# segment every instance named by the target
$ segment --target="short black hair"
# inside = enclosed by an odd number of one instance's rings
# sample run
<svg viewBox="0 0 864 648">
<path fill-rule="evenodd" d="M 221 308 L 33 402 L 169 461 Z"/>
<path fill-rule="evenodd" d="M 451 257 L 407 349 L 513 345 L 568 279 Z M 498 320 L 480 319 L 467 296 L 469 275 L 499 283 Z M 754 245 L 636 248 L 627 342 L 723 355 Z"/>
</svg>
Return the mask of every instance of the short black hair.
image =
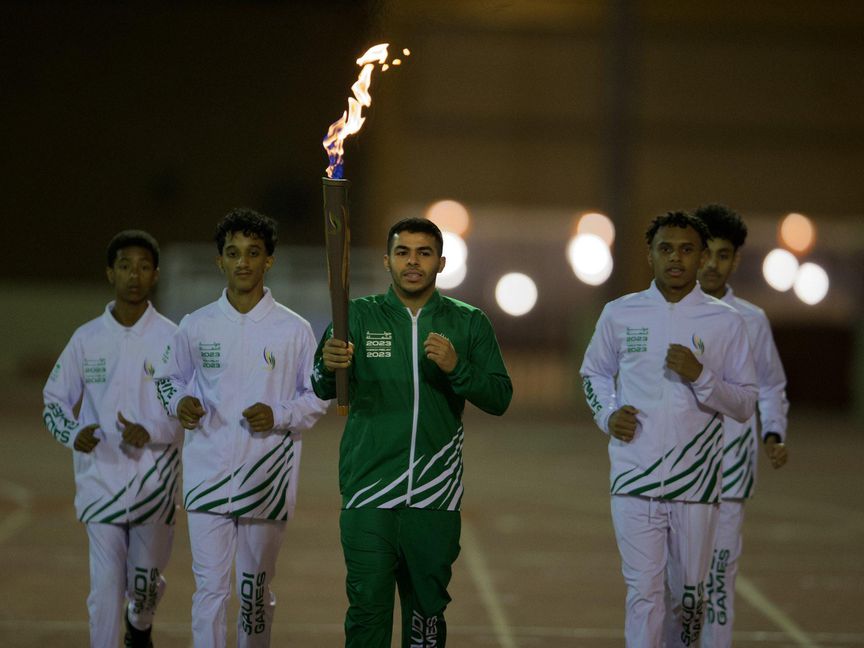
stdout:
<svg viewBox="0 0 864 648">
<path fill-rule="evenodd" d="M 158 269 L 160 252 L 159 245 L 155 238 L 150 234 L 142 230 L 131 229 L 122 231 L 115 235 L 111 240 L 107 248 L 106 257 L 107 267 L 113 268 L 119 250 L 129 247 L 136 246 L 149 250 L 153 258 L 154 267 Z"/>
<path fill-rule="evenodd" d="M 700 219 L 706 226 L 709 231 L 709 237 L 723 239 L 730 241 L 736 251 L 743 246 L 746 240 L 748 232 L 747 227 L 737 212 L 722 204 L 708 204 L 699 207 L 693 212 L 694 216 Z"/>
<path fill-rule="evenodd" d="M 431 235 L 435 238 L 438 256 L 443 256 L 443 236 L 441 231 L 435 223 L 425 218 L 409 217 L 401 220 L 392 225 L 388 233 L 387 242 L 387 253 L 390 253 L 393 240 L 396 235 L 404 231 L 415 233 L 423 233 Z"/>
<path fill-rule="evenodd" d="M 683 228 L 691 227 L 699 234 L 703 248 L 707 247 L 707 243 L 710 235 L 705 224 L 694 216 L 683 211 L 670 211 L 653 219 L 645 235 L 649 247 L 652 245 L 655 235 L 661 227 L 668 227 L 675 226 Z"/>
<path fill-rule="evenodd" d="M 222 218 L 217 225 L 214 239 L 217 246 L 218 253 L 222 255 L 227 235 L 233 233 L 240 232 L 248 237 L 255 236 L 264 242 L 268 256 L 273 255 L 278 238 L 278 227 L 275 220 L 265 215 L 259 213 L 249 208 L 235 208 Z"/>
</svg>

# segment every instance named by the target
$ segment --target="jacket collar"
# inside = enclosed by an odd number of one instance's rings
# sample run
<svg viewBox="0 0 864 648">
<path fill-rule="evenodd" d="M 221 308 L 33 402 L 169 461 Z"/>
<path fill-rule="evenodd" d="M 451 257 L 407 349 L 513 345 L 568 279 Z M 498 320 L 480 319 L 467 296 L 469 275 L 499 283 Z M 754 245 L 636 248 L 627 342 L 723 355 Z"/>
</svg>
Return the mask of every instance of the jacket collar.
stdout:
<svg viewBox="0 0 864 648">
<path fill-rule="evenodd" d="M 392 284 L 385 295 L 384 302 L 392 308 L 402 313 L 407 313 L 408 309 L 395 293 Z M 442 302 L 442 298 L 437 288 L 432 294 L 429 299 L 420 310 L 421 316 L 427 313 L 434 312 Z"/>
<path fill-rule="evenodd" d="M 247 313 L 241 313 L 234 308 L 227 298 L 227 288 L 223 290 L 222 294 L 217 302 L 220 309 L 230 320 L 236 322 L 245 317 L 249 318 L 255 322 L 260 322 L 272 309 L 275 304 L 275 301 L 269 288 L 265 287 L 263 296 L 259 302 Z"/>
<path fill-rule="evenodd" d="M 130 332 L 138 336 L 143 335 L 149 321 L 155 312 L 153 305 L 149 301 L 145 311 L 133 326 L 129 327 L 124 326 L 116 320 L 112 313 L 113 308 L 116 302 L 112 300 L 107 305 L 102 315 L 102 320 L 105 326 L 110 330 L 116 332 Z"/>
<path fill-rule="evenodd" d="M 698 280 L 693 289 L 678 302 L 675 303 L 682 305 L 692 305 L 704 302 L 708 296 L 701 290 Z M 653 279 L 647 292 L 651 298 L 666 303 L 673 303 L 667 301 L 665 297 L 656 285 Z"/>
<path fill-rule="evenodd" d="M 723 295 L 722 300 L 723 301 L 730 304 L 733 304 L 735 300 L 735 296 L 732 288 L 728 283 L 726 286 L 727 288 L 726 293 Z"/>
</svg>

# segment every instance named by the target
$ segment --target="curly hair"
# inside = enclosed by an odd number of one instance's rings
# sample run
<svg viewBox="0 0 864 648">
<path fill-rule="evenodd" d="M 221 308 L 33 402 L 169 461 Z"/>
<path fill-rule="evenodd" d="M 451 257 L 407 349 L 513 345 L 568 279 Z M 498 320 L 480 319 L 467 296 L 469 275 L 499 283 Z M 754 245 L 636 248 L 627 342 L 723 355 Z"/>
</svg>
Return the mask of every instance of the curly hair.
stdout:
<svg viewBox="0 0 864 648">
<path fill-rule="evenodd" d="M 226 238 L 231 233 L 241 232 L 246 236 L 255 236 L 264 242 L 268 256 L 273 254 L 278 239 L 277 224 L 274 219 L 248 208 L 235 208 L 222 218 L 217 225 L 214 238 L 219 254 L 222 254 Z"/>
<path fill-rule="evenodd" d="M 154 237 L 146 231 L 130 229 L 122 231 L 115 235 L 109 243 L 106 253 L 106 257 L 107 267 L 112 268 L 116 261 L 119 250 L 129 247 L 136 246 L 149 250 L 152 256 L 154 267 L 158 269 L 159 265 L 160 248 L 158 243 Z"/>
<path fill-rule="evenodd" d="M 705 248 L 710 237 L 707 227 L 703 222 L 692 215 L 682 211 L 670 211 L 665 214 L 654 218 L 645 234 L 646 240 L 649 247 L 652 245 L 655 235 L 661 227 L 671 227 L 673 226 L 682 228 L 691 227 L 698 233 L 702 242 L 702 247 Z"/>
<path fill-rule="evenodd" d="M 692 214 L 705 224 L 709 232 L 710 238 L 726 239 L 731 243 L 736 251 L 745 244 L 748 232 L 747 227 L 737 212 L 724 205 L 718 204 L 709 204 L 698 207 Z"/>
</svg>

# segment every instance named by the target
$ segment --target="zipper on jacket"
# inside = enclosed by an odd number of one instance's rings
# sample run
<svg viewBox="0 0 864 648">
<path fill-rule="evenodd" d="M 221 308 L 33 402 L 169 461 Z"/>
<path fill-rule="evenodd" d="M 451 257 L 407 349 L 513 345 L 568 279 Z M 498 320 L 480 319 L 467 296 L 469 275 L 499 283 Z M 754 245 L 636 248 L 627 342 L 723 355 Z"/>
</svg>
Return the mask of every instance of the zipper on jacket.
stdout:
<svg viewBox="0 0 864 648">
<path fill-rule="evenodd" d="M 134 384 L 131 380 L 129 362 L 124 360 L 129 359 L 129 344 L 130 334 L 129 330 L 124 327 L 120 356 L 118 359 L 116 370 L 122 374 L 123 392 L 120 399 L 120 410 L 128 420 L 136 420 L 128 418 L 132 416 L 127 405 L 126 399 L 129 393 L 129 386 Z M 120 454 L 123 458 L 126 468 L 125 481 L 124 486 L 129 483 L 129 474 L 134 471 L 137 471 L 137 466 L 130 468 L 133 460 L 126 455 L 121 449 Z M 127 523 L 130 521 L 130 501 L 132 489 L 128 489 L 124 495 L 124 505 Z M 121 432 L 120 444 L 124 443 Z"/>
<path fill-rule="evenodd" d="M 660 448 L 661 464 L 661 473 L 660 490 L 659 494 L 661 498 L 665 495 L 665 481 L 667 476 L 666 453 L 666 443 L 667 431 L 669 424 L 669 405 L 668 401 L 669 393 L 672 388 L 669 380 L 664 377 L 663 386 L 663 424 L 661 434 L 661 444 Z M 672 324 L 674 321 L 674 315 L 675 303 L 667 302 L 665 329 L 666 333 L 666 348 L 663 355 L 664 359 L 663 368 L 664 373 L 667 371 L 665 363 L 665 357 L 674 336 L 672 329 Z"/>
<path fill-rule="evenodd" d="M 239 356 L 240 370 L 239 374 L 240 383 L 237 387 L 236 397 L 240 405 L 240 412 L 244 409 L 241 399 L 244 392 L 243 385 L 245 378 L 245 329 L 246 315 L 241 313 L 240 320 L 240 329 L 239 342 L 240 352 Z M 228 501 L 227 503 L 229 512 L 232 510 L 235 481 L 233 475 L 235 471 L 235 460 L 237 455 L 236 446 L 238 435 L 233 433 L 231 444 L 231 453 L 229 459 Z"/>
<path fill-rule="evenodd" d="M 416 440 L 419 417 L 419 355 L 418 322 L 422 308 L 414 315 L 406 308 L 411 319 L 412 323 L 412 365 L 413 387 L 413 406 L 411 440 L 409 456 L 408 475 L 406 497 L 406 505 L 410 507 L 413 487 L 413 469 L 415 460 Z"/>
</svg>

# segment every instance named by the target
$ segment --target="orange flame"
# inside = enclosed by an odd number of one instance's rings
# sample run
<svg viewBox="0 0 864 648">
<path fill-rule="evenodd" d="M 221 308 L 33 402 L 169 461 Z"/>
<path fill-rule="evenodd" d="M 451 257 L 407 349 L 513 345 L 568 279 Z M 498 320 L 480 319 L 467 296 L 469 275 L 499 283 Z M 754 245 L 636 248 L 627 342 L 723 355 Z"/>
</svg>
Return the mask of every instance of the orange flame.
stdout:
<svg viewBox="0 0 864 648">
<path fill-rule="evenodd" d="M 388 43 L 382 43 L 372 47 L 355 62 L 362 68 L 357 80 L 351 87 L 354 96 L 348 98 L 348 110 L 344 112 L 341 118 L 330 125 L 326 136 L 323 141 L 323 145 L 328 155 L 330 163 L 326 170 L 327 176 L 340 178 L 344 151 L 344 141 L 348 136 L 358 133 L 366 119 L 362 116 L 362 109 L 371 105 L 371 97 L 369 90 L 371 82 L 371 76 L 376 63 L 384 65 L 388 57 Z"/>
</svg>

